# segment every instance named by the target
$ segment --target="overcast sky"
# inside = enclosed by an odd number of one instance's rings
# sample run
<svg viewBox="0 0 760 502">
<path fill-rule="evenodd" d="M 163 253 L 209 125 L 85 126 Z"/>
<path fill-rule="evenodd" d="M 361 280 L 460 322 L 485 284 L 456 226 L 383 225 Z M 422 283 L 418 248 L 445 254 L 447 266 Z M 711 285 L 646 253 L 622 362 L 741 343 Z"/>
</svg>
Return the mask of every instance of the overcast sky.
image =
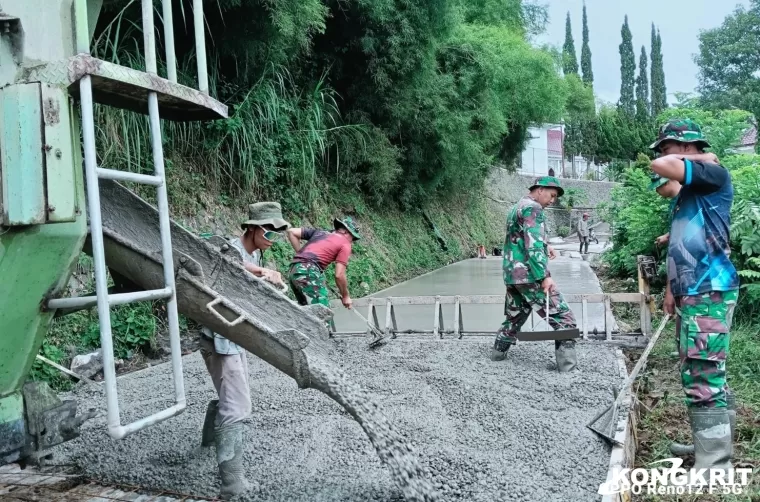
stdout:
<svg viewBox="0 0 760 502">
<path fill-rule="evenodd" d="M 651 23 L 654 22 L 661 32 L 665 75 L 669 103 L 674 101 L 673 92 L 693 92 L 697 86 L 698 70 L 691 56 L 699 51 L 698 31 L 719 26 L 727 15 L 738 5 L 749 6 L 749 0 L 690 0 L 686 2 L 669 2 L 665 0 L 642 0 L 632 1 L 610 0 L 586 0 L 595 91 L 599 99 L 615 103 L 618 99 L 620 88 L 620 60 L 618 47 L 621 41 L 620 29 L 627 13 L 632 36 L 638 75 L 638 61 L 643 44 L 649 57 L 651 45 Z M 546 33 L 537 39 L 537 43 L 547 43 L 561 47 L 564 43 L 566 14 L 570 11 L 577 57 L 580 65 L 582 38 L 582 12 L 583 0 L 539 0 L 540 3 L 548 4 L 550 18 Z M 648 66 L 652 65 L 648 56 Z"/>
</svg>

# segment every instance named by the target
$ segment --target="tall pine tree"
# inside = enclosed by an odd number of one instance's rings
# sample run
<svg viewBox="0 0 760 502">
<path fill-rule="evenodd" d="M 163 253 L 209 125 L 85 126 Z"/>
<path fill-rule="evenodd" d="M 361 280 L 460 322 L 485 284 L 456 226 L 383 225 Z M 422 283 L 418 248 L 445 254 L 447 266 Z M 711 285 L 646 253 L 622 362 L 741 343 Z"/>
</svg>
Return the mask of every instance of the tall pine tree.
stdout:
<svg viewBox="0 0 760 502">
<path fill-rule="evenodd" d="M 633 118 L 636 112 L 634 92 L 635 76 L 636 65 L 632 42 L 632 38 L 626 14 L 624 23 L 621 29 L 622 42 L 619 46 L 619 50 L 621 61 L 621 85 L 619 105 L 622 112 L 629 118 Z"/>
<path fill-rule="evenodd" d="M 572 33 L 570 13 L 568 11 L 566 21 L 566 31 L 565 42 L 563 48 L 563 70 L 565 75 L 572 74 L 576 74 L 577 76 L 579 70 L 574 41 Z"/>
<path fill-rule="evenodd" d="M 636 120 L 640 123 L 646 123 L 648 120 L 650 112 L 649 97 L 649 82 L 647 72 L 647 68 L 648 64 L 647 59 L 647 54 L 644 46 L 642 46 L 639 62 L 639 74 L 636 80 Z"/>
<path fill-rule="evenodd" d="M 583 22 L 582 43 L 581 66 L 583 82 L 588 86 L 593 87 L 593 82 L 594 78 L 593 74 L 591 56 L 592 56 L 589 44 L 589 35 L 587 13 L 585 2 L 583 3 Z"/>
<path fill-rule="evenodd" d="M 651 115 L 656 118 L 667 106 L 667 102 L 664 78 L 663 62 L 661 49 L 661 39 L 658 31 L 655 30 L 654 24 L 652 24 L 651 37 L 651 43 L 652 47 L 651 52 Z"/>
</svg>

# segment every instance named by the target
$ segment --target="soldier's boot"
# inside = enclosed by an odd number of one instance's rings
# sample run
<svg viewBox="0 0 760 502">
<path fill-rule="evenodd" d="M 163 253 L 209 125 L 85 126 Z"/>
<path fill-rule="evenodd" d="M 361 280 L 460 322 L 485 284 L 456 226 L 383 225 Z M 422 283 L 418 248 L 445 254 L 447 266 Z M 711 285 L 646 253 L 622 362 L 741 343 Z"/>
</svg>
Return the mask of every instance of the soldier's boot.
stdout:
<svg viewBox="0 0 760 502">
<path fill-rule="evenodd" d="M 237 423 L 224 426 L 215 429 L 215 438 L 217 459 L 221 481 L 220 498 L 224 500 L 228 500 L 249 490 L 250 486 L 244 476 L 243 463 L 243 423 Z"/>
<path fill-rule="evenodd" d="M 729 418 L 732 443 L 735 439 L 736 421 L 736 406 L 735 397 L 731 391 L 726 391 L 726 397 L 728 414 Z M 674 442 L 670 446 L 670 450 L 673 455 L 680 456 L 685 456 L 694 454 L 695 450 L 693 444 L 685 444 Z"/>
<path fill-rule="evenodd" d="M 569 372 L 575 369 L 577 365 L 577 356 L 575 348 L 576 342 L 575 340 L 562 340 L 555 342 L 555 354 L 557 367 L 559 372 Z"/>
<path fill-rule="evenodd" d="M 492 361 L 502 361 L 506 358 L 508 349 L 514 344 L 510 340 L 500 336 L 497 336 L 492 349 L 490 357 Z"/>
<path fill-rule="evenodd" d="M 709 469 L 715 469 L 727 471 L 732 468 L 731 460 L 733 452 L 733 439 L 731 434 L 729 414 L 727 408 L 695 408 L 689 410 L 694 447 L 695 459 L 694 470 L 706 469 L 709 474 Z"/>
<path fill-rule="evenodd" d="M 215 426 L 215 422 L 218 412 L 218 406 L 219 400 L 213 400 L 209 402 L 207 409 L 202 430 L 201 447 L 209 447 L 214 444 Z"/>
</svg>

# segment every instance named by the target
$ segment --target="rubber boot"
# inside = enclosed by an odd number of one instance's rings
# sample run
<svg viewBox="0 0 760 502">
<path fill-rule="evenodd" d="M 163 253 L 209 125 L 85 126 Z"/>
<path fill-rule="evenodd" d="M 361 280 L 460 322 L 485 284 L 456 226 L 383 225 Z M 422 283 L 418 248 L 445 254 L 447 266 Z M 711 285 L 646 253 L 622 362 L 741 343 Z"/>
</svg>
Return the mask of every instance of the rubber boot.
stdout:
<svg viewBox="0 0 760 502">
<path fill-rule="evenodd" d="M 218 412 L 218 406 L 219 400 L 211 400 L 208 405 L 203 425 L 201 445 L 203 447 L 209 447 L 214 444 L 215 426 L 215 422 Z"/>
<path fill-rule="evenodd" d="M 215 438 L 217 459 L 221 481 L 220 499 L 228 500 L 247 491 L 249 486 L 243 472 L 243 423 L 237 423 L 215 428 Z"/>
<path fill-rule="evenodd" d="M 492 361 L 502 361 L 506 359 L 507 353 L 512 344 L 508 341 L 505 341 L 501 339 L 497 339 L 494 343 L 491 353 L 490 357 Z"/>
<path fill-rule="evenodd" d="M 695 449 L 695 470 L 706 469 L 718 469 L 726 471 L 732 468 L 731 460 L 733 452 L 733 442 L 731 434 L 729 414 L 727 408 L 695 408 L 689 410 Z"/>
<path fill-rule="evenodd" d="M 735 440 L 736 414 L 736 404 L 734 394 L 727 390 L 726 397 L 728 414 L 729 414 L 730 427 L 732 442 Z M 673 455 L 680 456 L 685 456 L 694 454 L 694 444 L 685 444 L 674 442 L 670 446 L 670 450 Z"/>
<path fill-rule="evenodd" d="M 577 356 L 575 348 L 576 340 L 563 340 L 555 342 L 555 354 L 557 366 L 559 372 L 569 372 L 575 369 L 577 365 Z"/>
</svg>

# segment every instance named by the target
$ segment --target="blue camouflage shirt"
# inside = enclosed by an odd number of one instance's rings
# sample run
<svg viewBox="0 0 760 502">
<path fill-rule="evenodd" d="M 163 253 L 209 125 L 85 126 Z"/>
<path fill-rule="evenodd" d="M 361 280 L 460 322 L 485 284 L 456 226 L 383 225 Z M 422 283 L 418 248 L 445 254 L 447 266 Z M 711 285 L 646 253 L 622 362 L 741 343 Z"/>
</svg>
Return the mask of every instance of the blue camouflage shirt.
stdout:
<svg viewBox="0 0 760 502">
<path fill-rule="evenodd" d="M 733 200 L 733 188 L 729 172 L 720 165 L 703 162 L 685 160 L 685 173 L 683 187 L 676 201 L 672 217 L 667 265 L 671 291 L 674 296 L 698 295 L 710 291 L 729 291 L 739 289 L 739 280 L 737 272 L 730 260 L 729 233 L 731 208 Z"/>
</svg>

